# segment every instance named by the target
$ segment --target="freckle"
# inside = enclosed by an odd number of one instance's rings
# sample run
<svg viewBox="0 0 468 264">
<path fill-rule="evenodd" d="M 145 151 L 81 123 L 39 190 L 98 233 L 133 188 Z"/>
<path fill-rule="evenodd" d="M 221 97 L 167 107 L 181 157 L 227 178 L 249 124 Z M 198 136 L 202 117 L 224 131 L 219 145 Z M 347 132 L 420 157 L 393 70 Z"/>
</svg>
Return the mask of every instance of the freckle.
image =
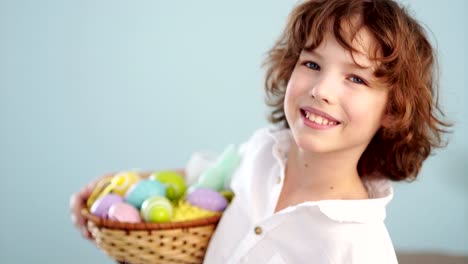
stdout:
<svg viewBox="0 0 468 264">
<path fill-rule="evenodd" d="M 333 190 L 335 188 L 332 186 L 330 186 L 330 190 Z"/>
<path fill-rule="evenodd" d="M 305 167 L 308 167 L 308 164 L 305 164 Z"/>
</svg>

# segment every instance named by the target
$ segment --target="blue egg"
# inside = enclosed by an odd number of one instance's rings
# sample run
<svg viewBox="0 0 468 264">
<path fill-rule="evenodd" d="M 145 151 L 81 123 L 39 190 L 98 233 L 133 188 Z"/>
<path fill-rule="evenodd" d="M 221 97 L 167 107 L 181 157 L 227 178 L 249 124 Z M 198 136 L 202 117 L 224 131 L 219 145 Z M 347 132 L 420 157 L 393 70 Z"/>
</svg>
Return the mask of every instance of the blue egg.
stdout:
<svg viewBox="0 0 468 264">
<path fill-rule="evenodd" d="M 132 186 L 127 192 L 125 196 L 125 201 L 139 209 L 145 200 L 152 196 L 166 196 L 166 186 L 158 181 L 154 180 L 141 180 Z"/>
</svg>

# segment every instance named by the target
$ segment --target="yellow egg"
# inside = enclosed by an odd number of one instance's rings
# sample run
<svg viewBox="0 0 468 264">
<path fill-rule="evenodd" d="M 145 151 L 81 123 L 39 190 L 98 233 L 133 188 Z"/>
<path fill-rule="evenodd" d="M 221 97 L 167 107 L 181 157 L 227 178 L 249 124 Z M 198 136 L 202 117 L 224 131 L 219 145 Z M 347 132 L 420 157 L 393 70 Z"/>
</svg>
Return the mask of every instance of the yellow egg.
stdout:
<svg viewBox="0 0 468 264">
<path fill-rule="evenodd" d="M 121 172 L 112 177 L 111 185 L 113 186 L 112 192 L 113 192 L 119 195 L 124 196 L 128 189 L 134 184 L 140 180 L 140 176 L 135 172 L 131 171 L 124 171 L 126 172 Z"/>
<path fill-rule="evenodd" d="M 128 189 L 140 180 L 140 176 L 136 172 L 128 171 L 126 172 L 121 172 L 113 176 L 104 178 L 99 181 L 96 186 L 93 190 L 90 196 L 87 201 L 87 206 L 89 210 L 93 203 L 98 199 L 112 192 L 117 195 L 124 196 Z"/>
</svg>

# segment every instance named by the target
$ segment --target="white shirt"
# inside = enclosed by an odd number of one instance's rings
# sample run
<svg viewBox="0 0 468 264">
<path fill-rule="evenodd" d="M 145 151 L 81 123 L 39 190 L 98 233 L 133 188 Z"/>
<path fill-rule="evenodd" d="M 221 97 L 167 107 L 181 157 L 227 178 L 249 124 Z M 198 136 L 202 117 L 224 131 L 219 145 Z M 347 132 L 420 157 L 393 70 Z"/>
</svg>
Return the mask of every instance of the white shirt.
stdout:
<svg viewBox="0 0 468 264">
<path fill-rule="evenodd" d="M 376 264 L 397 263 L 395 252 L 384 222 L 386 214 L 385 206 L 393 198 L 393 190 L 388 180 L 376 180 L 364 182 L 369 194 L 369 199 L 361 200 L 333 200 L 311 201 L 288 207 L 278 212 L 274 212 L 283 184 L 285 167 L 291 136 L 290 130 L 282 129 L 264 128 L 255 132 L 248 142 L 242 145 L 240 149 L 242 160 L 238 168 L 232 176 L 230 186 L 236 196 L 224 213 L 210 242 L 203 262 L 209 264 L 232 263 L 250 263 L 254 264 L 265 263 L 275 264 L 280 263 L 313 263 L 317 264 L 342 263 Z"/>
</svg>

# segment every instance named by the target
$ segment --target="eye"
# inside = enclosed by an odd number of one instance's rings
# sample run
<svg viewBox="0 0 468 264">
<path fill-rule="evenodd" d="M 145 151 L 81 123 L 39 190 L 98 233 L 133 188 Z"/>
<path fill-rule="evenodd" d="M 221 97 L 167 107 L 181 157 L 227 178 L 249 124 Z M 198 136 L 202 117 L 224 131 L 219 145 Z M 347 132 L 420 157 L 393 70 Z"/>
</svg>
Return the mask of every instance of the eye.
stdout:
<svg viewBox="0 0 468 264">
<path fill-rule="evenodd" d="M 357 76 L 350 76 L 352 77 L 347 78 L 351 81 L 357 84 L 360 84 L 367 85 L 367 82 L 363 79 Z"/>
<path fill-rule="evenodd" d="M 320 66 L 317 63 L 309 61 L 306 61 L 304 64 L 306 67 L 316 71 L 319 71 L 320 70 Z"/>
</svg>

